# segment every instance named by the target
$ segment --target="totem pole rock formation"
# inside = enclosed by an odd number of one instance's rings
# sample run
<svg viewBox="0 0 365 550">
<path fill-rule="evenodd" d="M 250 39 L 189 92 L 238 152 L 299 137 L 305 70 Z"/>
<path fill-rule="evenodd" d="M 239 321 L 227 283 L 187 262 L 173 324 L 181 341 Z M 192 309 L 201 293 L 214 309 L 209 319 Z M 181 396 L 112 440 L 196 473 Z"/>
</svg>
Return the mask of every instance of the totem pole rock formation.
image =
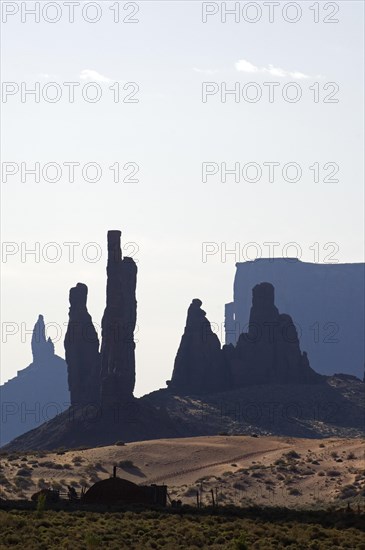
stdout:
<svg viewBox="0 0 365 550">
<path fill-rule="evenodd" d="M 137 267 L 133 259 L 128 257 L 122 258 L 120 239 L 121 239 L 121 231 L 108 231 L 107 291 L 106 306 L 102 321 L 101 372 L 101 390 L 102 406 L 109 407 L 133 398 L 133 392 L 135 384 L 135 354 L 134 331 L 136 323 L 136 287 Z"/>
<path fill-rule="evenodd" d="M 69 317 L 69 321 L 64 343 L 65 349 L 65 356 L 68 367 L 68 381 L 72 405 L 96 404 L 100 403 L 100 363 L 99 340 L 90 315 L 87 310 L 87 297 L 88 289 L 85 284 L 79 283 L 73 288 L 71 288 L 69 296 L 70 302 Z"/>
<path fill-rule="evenodd" d="M 47 361 L 54 356 L 54 344 L 50 338 L 46 339 L 45 332 L 45 326 L 44 319 L 43 315 L 39 315 L 37 321 L 34 326 L 31 342 L 31 346 L 33 358 L 33 362 L 39 364 L 43 363 Z"/>
<path fill-rule="evenodd" d="M 220 342 L 216 334 L 213 333 L 210 323 L 206 317 L 206 312 L 201 309 L 202 301 L 194 298 L 188 310 L 186 325 L 184 333 L 176 356 L 172 378 L 168 383 L 171 390 L 177 393 L 202 393 L 212 391 L 224 390 L 227 385 Z"/>
</svg>

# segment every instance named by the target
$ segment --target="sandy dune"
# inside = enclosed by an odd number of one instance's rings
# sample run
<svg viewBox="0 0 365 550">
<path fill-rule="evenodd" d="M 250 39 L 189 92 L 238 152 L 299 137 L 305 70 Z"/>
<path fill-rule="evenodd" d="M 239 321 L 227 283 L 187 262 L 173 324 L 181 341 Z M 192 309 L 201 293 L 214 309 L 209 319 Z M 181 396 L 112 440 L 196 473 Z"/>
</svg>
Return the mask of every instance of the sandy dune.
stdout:
<svg viewBox="0 0 365 550">
<path fill-rule="evenodd" d="M 222 503 L 248 504 L 252 503 L 293 506 L 314 506 L 328 504 L 338 499 L 343 504 L 347 499 L 364 504 L 365 500 L 365 443 L 359 439 L 302 439 L 270 437 L 230 436 L 202 437 L 159 440 L 129 443 L 123 446 L 98 447 L 93 449 L 66 451 L 61 453 L 11 454 L 1 456 L 2 496 L 10 498 L 28 496 L 42 486 L 48 485 L 61 489 L 72 483 L 78 491 L 83 486 L 90 486 L 99 479 L 109 477 L 115 464 L 120 464 L 117 475 L 140 484 L 156 483 L 168 485 L 171 499 L 180 499 L 185 503 L 195 503 L 197 490 L 203 503 L 212 503 L 212 493 Z M 18 474 L 25 469 L 26 475 Z"/>
</svg>

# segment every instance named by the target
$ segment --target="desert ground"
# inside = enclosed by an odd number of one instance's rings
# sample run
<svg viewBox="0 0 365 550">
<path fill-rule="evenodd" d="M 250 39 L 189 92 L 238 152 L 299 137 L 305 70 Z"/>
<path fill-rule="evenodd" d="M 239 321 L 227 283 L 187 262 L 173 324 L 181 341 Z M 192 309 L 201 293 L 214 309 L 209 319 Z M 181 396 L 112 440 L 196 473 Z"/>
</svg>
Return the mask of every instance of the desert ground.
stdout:
<svg viewBox="0 0 365 550">
<path fill-rule="evenodd" d="M 170 500 L 181 500 L 183 504 L 196 504 L 198 492 L 203 505 L 212 504 L 213 495 L 218 504 L 282 506 L 297 508 L 304 507 L 316 508 L 333 504 L 344 507 L 348 502 L 365 507 L 365 441 L 358 439 L 307 439 L 272 437 L 231 436 L 216 436 L 158 440 L 127 443 L 119 442 L 115 445 L 90 449 L 62 450 L 52 453 L 42 451 L 24 454 L 20 452 L 0 454 L 0 497 L 6 499 L 21 499 L 28 498 L 42 487 L 58 488 L 62 494 L 67 492 L 67 484 L 75 487 L 76 491 L 89 487 L 97 481 L 111 476 L 114 464 L 118 466 L 117 475 L 139 484 L 167 484 Z"/>
</svg>

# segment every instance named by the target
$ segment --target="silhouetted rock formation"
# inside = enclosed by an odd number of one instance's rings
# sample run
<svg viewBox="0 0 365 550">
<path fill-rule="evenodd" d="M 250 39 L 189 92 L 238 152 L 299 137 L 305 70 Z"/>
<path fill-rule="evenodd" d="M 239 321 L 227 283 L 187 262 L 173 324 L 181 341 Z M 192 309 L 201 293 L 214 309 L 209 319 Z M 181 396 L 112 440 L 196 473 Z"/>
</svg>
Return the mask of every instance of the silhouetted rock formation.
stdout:
<svg viewBox="0 0 365 550">
<path fill-rule="evenodd" d="M 135 384 L 135 354 L 134 331 L 136 323 L 136 282 L 137 268 L 135 262 L 130 258 L 126 257 L 122 259 L 120 239 L 121 231 L 108 231 L 108 253 L 106 306 L 102 321 L 102 346 L 99 354 L 99 340 L 86 306 L 87 296 L 87 286 L 79 282 L 70 292 L 70 303 L 69 322 L 65 341 L 66 361 L 68 365 L 68 377 L 72 405 L 94 403 L 102 405 L 104 414 L 107 414 L 111 407 L 115 408 L 133 398 L 133 392 Z"/>
<path fill-rule="evenodd" d="M 29 366 L 17 372 L 17 376 L 11 379 L 0 387 L 0 402 L 1 406 L 0 427 L 0 445 L 4 445 L 14 438 L 41 425 L 67 409 L 70 403 L 70 398 L 67 381 L 67 366 L 65 361 L 54 353 L 54 345 L 50 338 L 46 339 L 44 319 L 40 314 L 32 332 L 31 344 L 33 360 Z"/>
<path fill-rule="evenodd" d="M 45 332 L 45 325 L 43 315 L 39 315 L 38 319 L 34 327 L 32 335 L 31 346 L 33 358 L 33 362 L 39 364 L 44 362 L 50 359 L 54 354 L 54 344 L 50 338 L 46 339 Z"/>
<path fill-rule="evenodd" d="M 89 403 L 100 404 L 100 365 L 99 340 L 90 315 L 87 310 L 87 296 L 88 290 L 86 284 L 78 283 L 75 288 L 71 288 L 69 296 L 70 302 L 69 317 L 69 321 L 64 343 L 66 360 L 68 368 L 68 381 L 71 397 L 71 405 L 84 405 Z"/>
<path fill-rule="evenodd" d="M 133 259 L 128 257 L 122 258 L 120 239 L 121 231 L 108 231 L 107 294 L 106 307 L 102 321 L 101 373 L 102 396 L 102 405 L 107 408 L 121 402 L 132 398 L 135 384 L 135 354 L 134 331 L 136 323 L 136 285 L 137 267 Z"/>
<path fill-rule="evenodd" d="M 226 335 L 225 343 L 236 345 L 240 334 L 245 331 L 249 321 L 251 302 L 251 290 L 258 281 L 269 281 L 275 288 L 275 303 L 280 312 L 289 312 L 298 328 L 302 348 L 308 352 L 312 368 L 317 372 L 326 375 L 342 372 L 355 375 L 359 378 L 363 378 L 365 317 L 364 302 L 364 291 L 365 263 L 313 263 L 285 258 L 262 258 L 236 264 L 233 302 L 227 304 L 225 320 Z"/>
<path fill-rule="evenodd" d="M 186 325 L 184 333 L 182 337 L 175 361 L 173 373 L 171 382 L 168 382 L 169 387 L 176 393 L 194 393 L 198 394 L 216 390 L 218 388 L 225 389 L 227 382 L 225 379 L 225 374 L 220 342 L 216 334 L 213 333 L 210 323 L 206 317 L 206 312 L 201 309 L 202 301 L 194 298 L 188 310 Z"/>
<path fill-rule="evenodd" d="M 274 287 L 269 283 L 262 283 L 255 286 L 252 293 L 252 304 L 248 332 L 241 334 L 235 348 L 231 346 L 224 346 L 224 352 L 228 360 L 234 388 L 248 384 L 287 383 L 310 383 L 318 381 L 323 378 L 311 369 L 306 353 L 301 353 L 296 327 L 288 314 L 280 314 L 274 303 Z"/>
<path fill-rule="evenodd" d="M 44 425 L 21 436 L 10 443 L 6 448 L 29 449 L 54 449 L 62 446 L 69 447 L 107 445 L 114 444 L 117 440 L 130 441 L 179 436 L 179 430 L 167 413 L 163 406 L 155 408 L 147 399 L 138 399 L 133 396 L 135 381 L 135 354 L 134 331 L 136 323 L 136 284 L 137 268 L 132 258 L 122 258 L 120 242 L 121 231 L 108 231 L 107 295 L 106 306 L 102 322 L 102 342 L 100 354 L 97 335 L 86 307 L 87 293 L 86 285 L 79 283 L 70 292 L 70 302 L 69 321 L 65 342 L 66 357 L 68 366 L 72 406 L 67 410 Z M 92 407 L 83 407 L 90 404 L 97 404 Z"/>
<path fill-rule="evenodd" d="M 201 308 L 202 302 L 196 298 L 190 305 L 185 329 L 175 361 L 172 379 L 167 385 L 171 391 L 178 394 L 197 394 L 223 391 L 254 384 L 291 383 L 314 383 L 323 379 L 311 369 L 306 353 L 301 353 L 296 329 L 290 315 L 280 314 L 274 303 L 274 287 L 269 283 L 262 283 L 254 287 L 252 295 L 252 304 L 248 332 L 241 334 L 235 347 L 231 344 L 221 347 L 218 337 L 213 333 L 205 312 Z"/>
</svg>

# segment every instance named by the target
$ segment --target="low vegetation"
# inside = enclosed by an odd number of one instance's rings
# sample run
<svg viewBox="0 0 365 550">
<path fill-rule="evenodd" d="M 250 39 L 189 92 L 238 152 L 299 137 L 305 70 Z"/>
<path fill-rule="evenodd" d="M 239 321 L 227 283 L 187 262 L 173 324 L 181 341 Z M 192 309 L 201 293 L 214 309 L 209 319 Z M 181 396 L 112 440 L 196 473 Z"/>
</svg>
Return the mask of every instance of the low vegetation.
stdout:
<svg viewBox="0 0 365 550">
<path fill-rule="evenodd" d="M 76 510 L 72 512 L 45 510 L 45 502 L 40 499 L 34 510 L 0 510 L 0 549 L 10 548 L 31 550 L 46 549 L 83 550 L 92 548 L 113 550 L 128 549 L 140 550 L 151 549 L 178 550 L 208 548 L 214 550 L 223 549 L 227 550 L 262 549 L 321 550 L 338 548 L 358 550 L 365 550 L 365 543 L 362 536 L 365 523 L 365 516 L 342 512 L 298 512 L 282 509 L 248 509 L 243 511 L 231 508 L 217 511 L 207 510 L 203 511 L 184 509 L 175 512 L 169 511 L 132 511 L 99 513 L 81 510 Z"/>
</svg>

